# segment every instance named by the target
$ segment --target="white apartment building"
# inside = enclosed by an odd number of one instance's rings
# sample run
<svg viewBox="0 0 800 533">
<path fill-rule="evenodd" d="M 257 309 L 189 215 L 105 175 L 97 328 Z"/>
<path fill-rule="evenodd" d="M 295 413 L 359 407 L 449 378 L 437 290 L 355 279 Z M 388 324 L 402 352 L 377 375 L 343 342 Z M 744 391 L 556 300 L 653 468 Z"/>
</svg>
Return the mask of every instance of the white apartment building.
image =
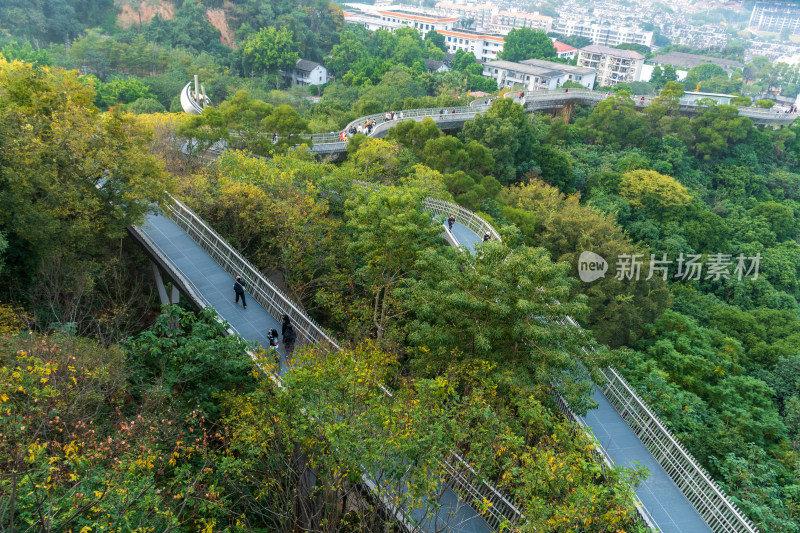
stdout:
<svg viewBox="0 0 800 533">
<path fill-rule="evenodd" d="M 625 82 L 633 82 L 639 80 L 644 60 L 643 55 L 631 50 L 621 50 L 600 45 L 591 45 L 579 50 L 577 64 L 579 66 L 597 70 L 597 85 L 602 86 L 611 86 Z"/>
<path fill-rule="evenodd" d="M 499 88 L 512 87 L 516 85 L 522 85 L 528 91 L 551 89 L 556 89 L 568 80 L 579 83 L 590 89 L 593 87 L 596 75 L 596 71 L 592 69 L 535 59 L 530 59 L 518 63 L 503 60 L 491 61 L 484 64 L 483 77 L 492 78 L 497 82 Z"/>
<path fill-rule="evenodd" d="M 388 22 L 375 14 L 371 13 L 356 11 L 343 11 L 343 16 L 345 23 L 357 24 L 363 26 L 370 31 L 383 30 L 389 31 L 391 32 L 403 25 L 399 23 Z"/>
<path fill-rule="evenodd" d="M 465 4 L 445 1 L 441 1 L 436 4 L 436 8 L 450 15 L 458 15 L 463 19 L 472 19 L 476 27 L 481 29 L 485 29 L 493 22 L 499 11 L 498 6 L 490 3 L 478 4 Z"/>
<path fill-rule="evenodd" d="M 783 31 L 788 31 L 793 34 L 800 33 L 800 5 L 788 2 L 757 2 L 754 6 L 749 23 L 749 29 L 753 31 L 766 31 L 779 33 Z"/>
<path fill-rule="evenodd" d="M 422 10 L 404 7 L 400 8 L 382 8 L 364 4 L 351 3 L 347 4 L 343 15 L 346 23 L 352 23 L 361 25 L 370 30 L 374 31 L 379 29 L 394 31 L 401 27 L 411 27 L 417 29 L 424 38 L 428 31 L 450 29 L 458 22 L 459 17 L 441 16 Z"/>
<path fill-rule="evenodd" d="M 503 50 L 504 42 L 503 37 L 496 35 L 481 34 L 464 30 L 437 30 L 438 33 L 442 34 L 445 38 L 448 53 L 454 53 L 458 50 L 463 50 L 474 54 L 478 62 L 483 62 L 495 60 L 498 54 Z"/>
<path fill-rule="evenodd" d="M 650 47 L 653 41 L 653 32 L 640 30 L 636 28 L 605 24 L 599 24 L 586 21 L 559 18 L 552 23 L 552 32 L 564 35 L 574 35 L 590 38 L 595 45 L 614 46 L 624 43 L 641 44 Z"/>
<path fill-rule="evenodd" d="M 381 22 L 395 23 L 401 26 L 412 27 L 418 30 L 424 39 L 428 31 L 435 30 L 440 33 L 444 30 L 448 30 L 452 29 L 455 23 L 459 21 L 459 17 L 437 17 L 419 14 L 406 10 L 401 10 L 376 11 L 375 14 L 381 17 Z"/>
<path fill-rule="evenodd" d="M 514 11 L 507 11 L 503 10 L 498 13 L 496 17 L 492 22 L 501 26 L 510 26 L 516 28 L 520 28 L 524 27 L 534 29 L 539 29 L 550 33 L 553 22 L 553 18 L 548 16 L 542 15 L 538 13 L 526 13 Z"/>
</svg>

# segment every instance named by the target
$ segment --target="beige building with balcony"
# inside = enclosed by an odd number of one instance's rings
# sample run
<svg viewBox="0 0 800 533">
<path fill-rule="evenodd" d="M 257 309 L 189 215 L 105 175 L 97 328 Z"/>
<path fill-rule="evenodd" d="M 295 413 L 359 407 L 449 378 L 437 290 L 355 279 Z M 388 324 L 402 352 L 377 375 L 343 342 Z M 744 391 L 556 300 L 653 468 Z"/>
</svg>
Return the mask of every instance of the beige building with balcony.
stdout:
<svg viewBox="0 0 800 533">
<path fill-rule="evenodd" d="M 602 86 L 610 86 L 637 81 L 639 78 L 645 56 L 637 52 L 629 50 L 621 50 L 600 45 L 591 45 L 579 50 L 577 64 L 579 66 L 597 70 L 597 85 Z"/>
</svg>

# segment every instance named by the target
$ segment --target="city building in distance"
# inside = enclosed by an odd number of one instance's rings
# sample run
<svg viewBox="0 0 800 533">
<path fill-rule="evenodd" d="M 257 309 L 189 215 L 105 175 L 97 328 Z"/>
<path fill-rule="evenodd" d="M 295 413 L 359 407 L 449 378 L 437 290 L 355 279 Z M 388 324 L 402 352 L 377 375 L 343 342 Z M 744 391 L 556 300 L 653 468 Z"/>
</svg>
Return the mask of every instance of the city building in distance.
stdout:
<svg viewBox="0 0 800 533">
<path fill-rule="evenodd" d="M 639 80 L 644 58 L 643 54 L 630 50 L 622 50 L 600 45 L 590 45 L 579 50 L 577 64 L 581 67 L 585 67 L 597 70 L 597 82 L 599 86 L 611 86 L 625 82 L 631 82 Z"/>
<path fill-rule="evenodd" d="M 624 43 L 640 44 L 648 47 L 652 46 L 654 32 L 642 30 L 638 28 L 606 24 L 600 24 L 592 22 L 563 18 L 559 18 L 552 23 L 552 31 L 559 34 L 569 36 L 579 36 L 591 39 L 594 45 L 614 46 Z"/>
<path fill-rule="evenodd" d="M 751 31 L 782 32 L 787 31 L 793 34 L 800 33 L 800 5 L 789 2 L 757 2 L 754 7 L 748 26 Z"/>
</svg>

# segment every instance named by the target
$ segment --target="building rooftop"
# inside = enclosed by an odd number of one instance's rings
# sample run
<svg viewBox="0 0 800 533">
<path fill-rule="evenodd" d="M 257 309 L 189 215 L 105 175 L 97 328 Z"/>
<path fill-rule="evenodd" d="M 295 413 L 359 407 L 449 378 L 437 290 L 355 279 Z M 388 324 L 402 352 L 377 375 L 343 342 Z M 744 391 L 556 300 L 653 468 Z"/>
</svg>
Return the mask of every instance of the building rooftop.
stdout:
<svg viewBox="0 0 800 533">
<path fill-rule="evenodd" d="M 564 73 L 564 70 L 548 68 L 539 66 L 500 60 L 484 62 L 484 66 L 491 68 L 500 68 L 547 78 L 558 76 Z"/>
<path fill-rule="evenodd" d="M 446 65 L 444 61 L 440 61 L 429 59 L 424 59 L 424 62 L 428 70 L 436 71 L 443 66 L 447 66 Z"/>
<path fill-rule="evenodd" d="M 423 16 L 417 13 L 399 9 L 395 10 L 379 11 L 376 13 L 386 16 L 386 15 L 405 18 L 405 19 L 416 20 L 426 22 L 442 23 L 451 22 L 455 22 L 460 19 L 457 17 L 446 17 L 442 18 L 438 17 Z"/>
<path fill-rule="evenodd" d="M 680 52 L 668 52 L 668 53 L 652 57 L 647 61 L 661 65 L 668 64 L 677 67 L 682 67 L 689 69 L 705 63 L 710 63 L 715 64 L 723 68 L 730 70 L 738 68 L 744 68 L 744 64 L 736 61 L 729 60 L 712 57 Z"/>
<path fill-rule="evenodd" d="M 296 63 L 295 68 L 297 70 L 303 71 L 310 72 L 318 66 L 322 66 L 321 64 L 313 61 L 302 59 L 298 59 Z"/>
<path fill-rule="evenodd" d="M 729 94 L 719 93 L 712 93 L 698 92 L 686 91 L 683 96 L 713 97 L 718 97 L 733 98 L 734 96 Z"/>
<path fill-rule="evenodd" d="M 584 67 L 576 66 L 543 60 L 537 59 L 528 59 L 520 62 L 520 63 L 533 66 L 537 66 L 541 68 L 546 68 L 563 72 L 582 75 L 589 74 L 597 71 L 596 70 L 588 67 Z"/>
<path fill-rule="evenodd" d="M 582 51 L 592 53 L 610 55 L 636 60 L 640 60 L 644 59 L 644 55 L 631 50 L 623 50 L 602 45 L 590 45 L 580 49 Z"/>
<path fill-rule="evenodd" d="M 466 30 L 436 30 L 439 34 L 464 38 L 473 39 L 481 39 L 490 40 L 503 43 L 505 42 L 502 36 L 496 35 L 492 35 L 473 32 Z"/>
<path fill-rule="evenodd" d="M 500 16 L 504 16 L 520 18 L 532 20 L 538 20 L 545 21 L 552 20 L 552 17 L 544 15 L 537 13 L 529 13 L 514 11 L 501 10 L 499 13 Z"/>
<path fill-rule="evenodd" d="M 553 42 L 553 45 L 556 50 L 559 54 L 571 51 L 576 51 L 577 49 L 576 48 L 569 45 L 556 40 L 556 41 Z"/>
</svg>

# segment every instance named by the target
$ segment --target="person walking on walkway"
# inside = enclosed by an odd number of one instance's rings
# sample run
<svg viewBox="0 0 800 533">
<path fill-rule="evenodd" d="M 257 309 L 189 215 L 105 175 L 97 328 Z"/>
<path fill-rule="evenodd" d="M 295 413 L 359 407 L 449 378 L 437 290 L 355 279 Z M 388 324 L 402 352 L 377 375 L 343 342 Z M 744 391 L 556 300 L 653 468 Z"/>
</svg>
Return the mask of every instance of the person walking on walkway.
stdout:
<svg viewBox="0 0 800 533">
<path fill-rule="evenodd" d="M 488 241 L 491 239 L 491 235 L 488 233 L 486 233 L 483 238 L 483 242 L 487 242 Z"/>
<path fill-rule="evenodd" d="M 244 310 L 247 308 L 245 296 L 244 287 L 240 276 L 236 276 L 235 281 L 233 287 L 235 294 L 235 302 L 237 305 L 240 297 L 241 297 Z"/>
<path fill-rule="evenodd" d="M 450 230 L 452 230 L 452 228 L 455 222 L 455 218 L 454 214 L 451 214 L 448 219 L 448 225 Z"/>
<path fill-rule="evenodd" d="M 269 346 L 269 351 L 275 359 L 278 366 L 280 367 L 280 356 L 278 352 L 279 339 L 277 330 L 273 328 L 270 328 L 267 333 L 267 338 Z"/>
<path fill-rule="evenodd" d="M 288 315 L 282 315 L 282 328 L 281 335 L 284 343 L 285 351 L 287 358 L 293 354 L 296 338 L 296 334 L 292 324 Z"/>
</svg>

